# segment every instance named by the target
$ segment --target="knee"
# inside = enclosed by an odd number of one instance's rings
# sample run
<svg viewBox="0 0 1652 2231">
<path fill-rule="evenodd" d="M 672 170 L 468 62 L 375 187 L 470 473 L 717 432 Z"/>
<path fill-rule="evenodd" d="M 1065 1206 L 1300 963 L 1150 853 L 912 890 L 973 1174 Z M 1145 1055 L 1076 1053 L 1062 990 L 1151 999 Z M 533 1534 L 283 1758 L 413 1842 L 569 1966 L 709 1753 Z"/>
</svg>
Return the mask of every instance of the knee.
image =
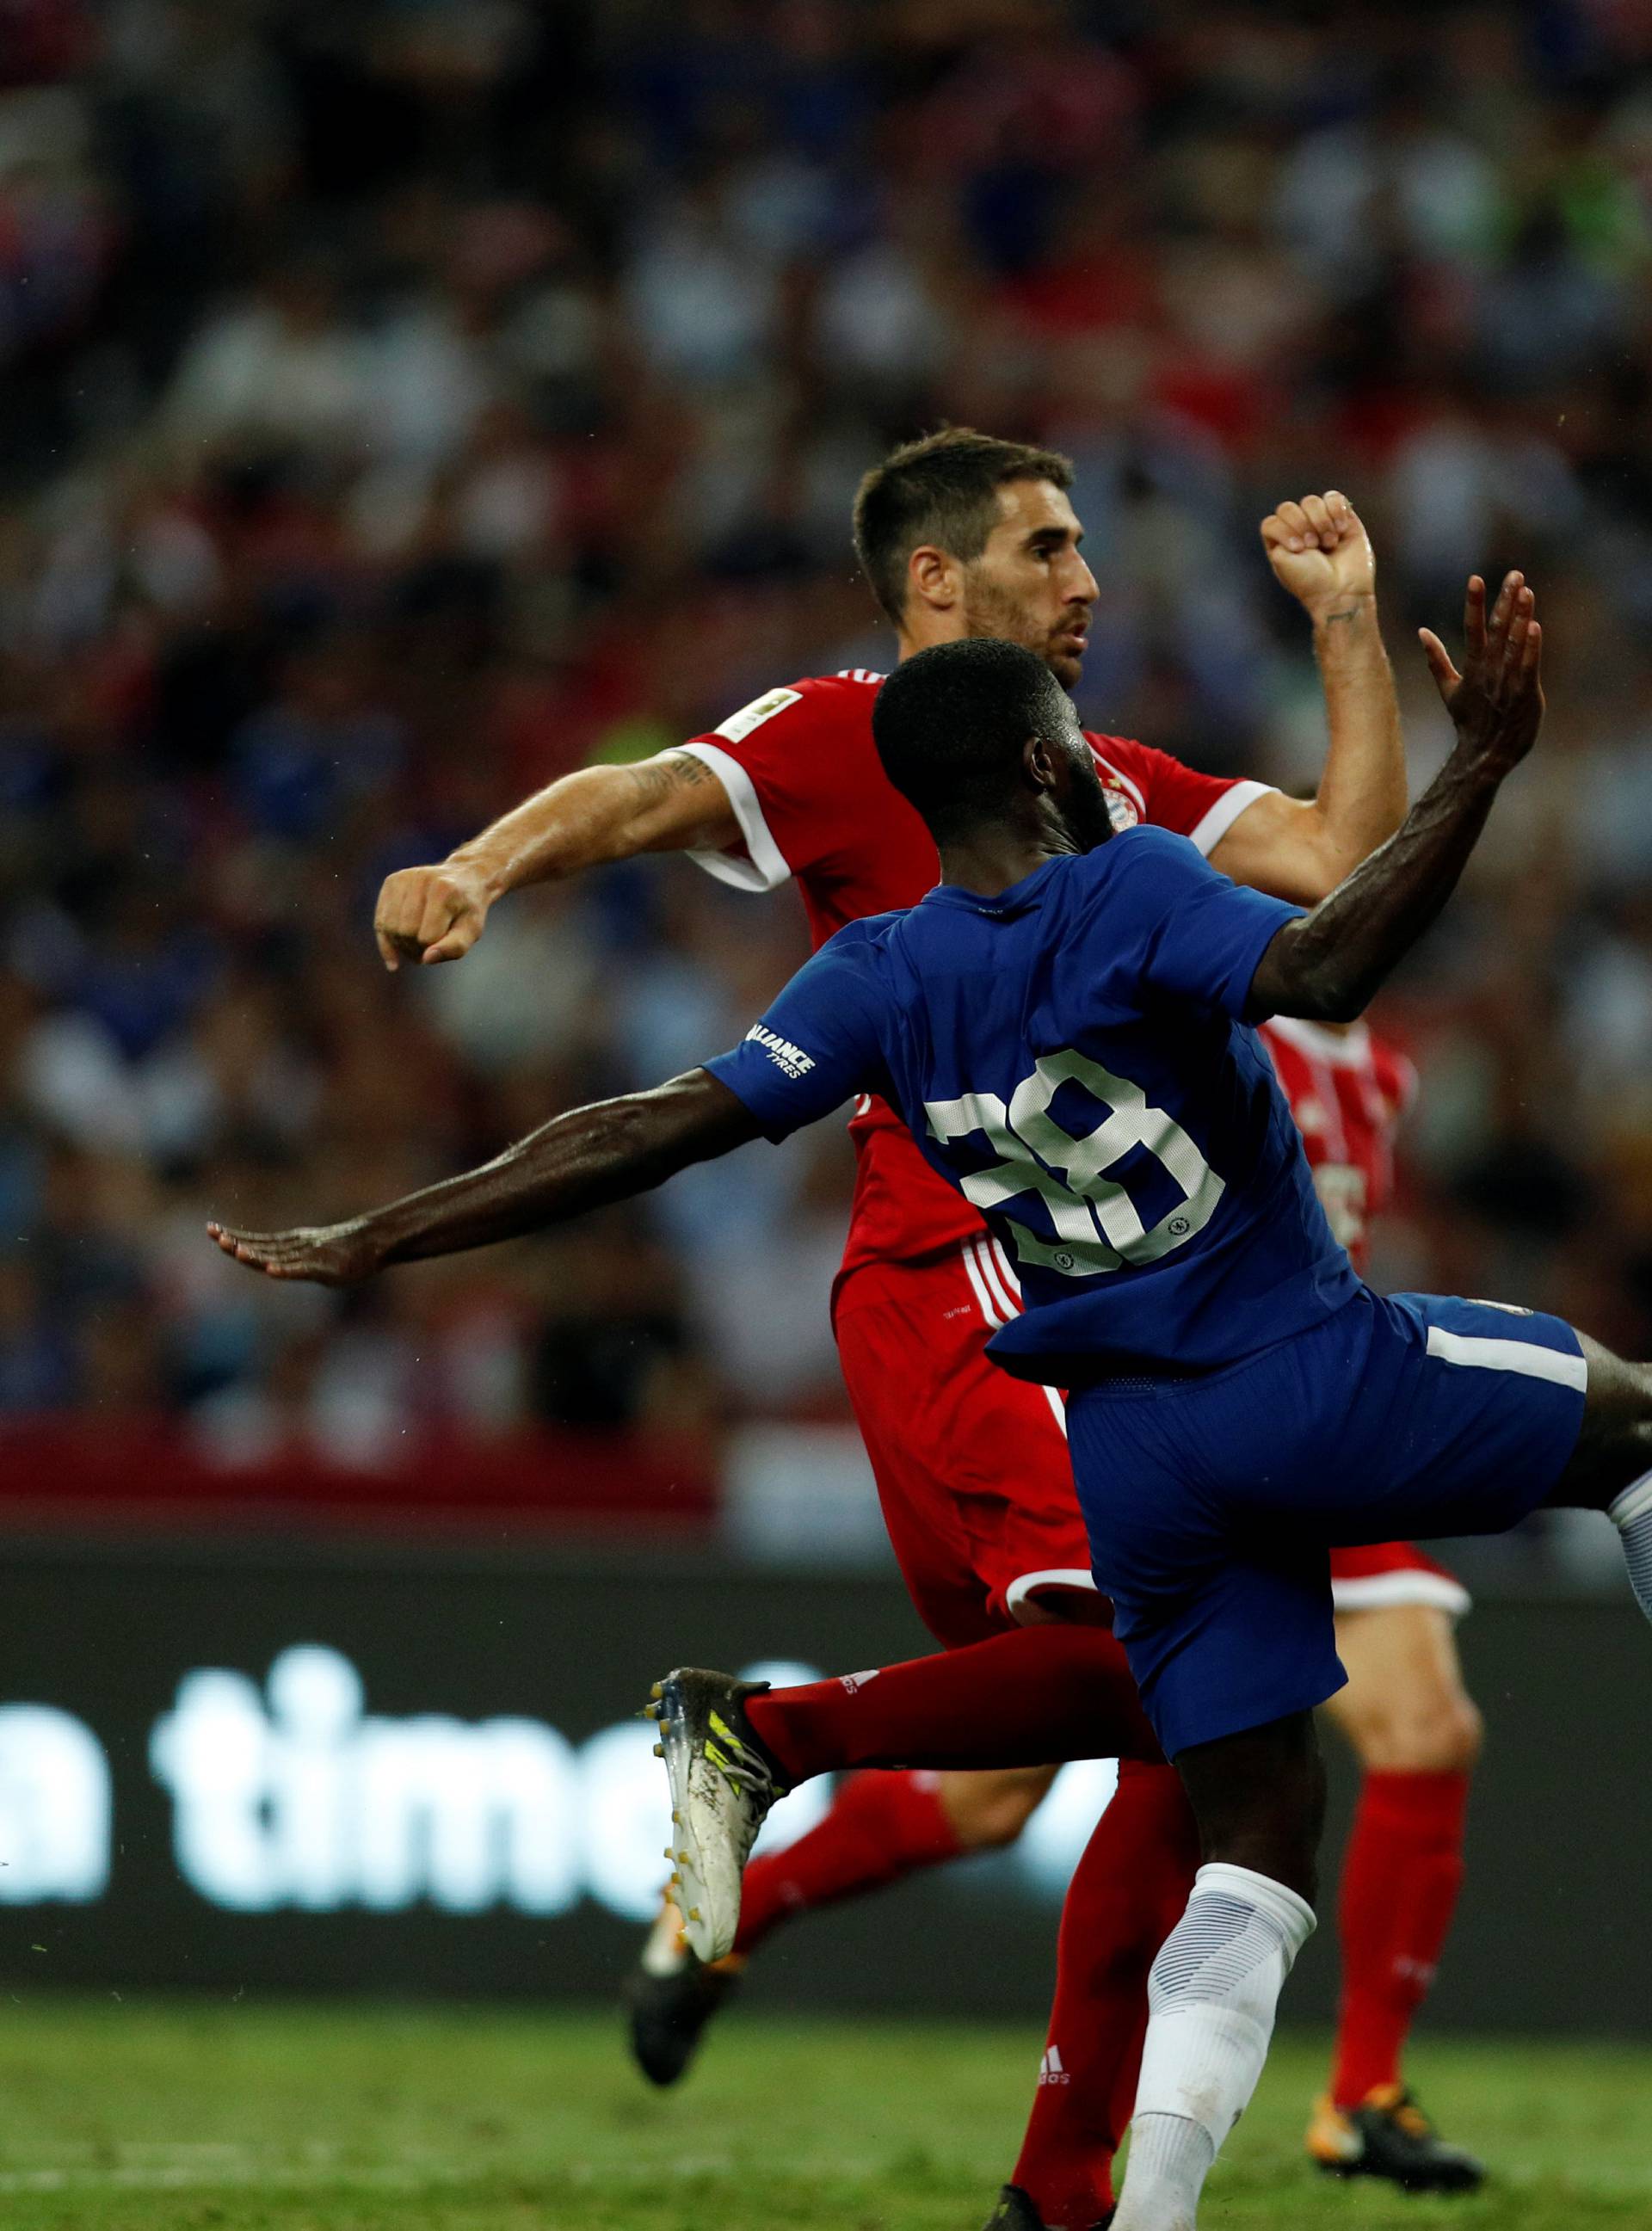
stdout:
<svg viewBox="0 0 1652 2231">
<path fill-rule="evenodd" d="M 1579 1335 L 1587 1368 L 1587 1387 L 1582 1429 L 1576 1451 L 1549 1500 L 1555 1505 L 1607 1509 L 1616 1495 L 1652 1468 L 1652 1367 L 1625 1361 L 1586 1336 Z"/>
<path fill-rule="evenodd" d="M 1435 1763 L 1423 1770 L 1462 1774 L 1471 1773 L 1478 1764 L 1483 1747 L 1485 1730 L 1483 1717 L 1474 1702 L 1461 1691 L 1448 1704 L 1435 1732 Z"/>
<path fill-rule="evenodd" d="M 1040 1768 L 988 1772 L 946 1772 L 940 1776 L 940 1801 L 963 1851 L 985 1851 L 1013 1846 L 1047 1792 L 1058 1769 Z"/>
<path fill-rule="evenodd" d="M 1286 1885 L 1313 1907 L 1318 1894 L 1318 1851 L 1325 1816 L 1325 1781 L 1317 1753 L 1301 1761 L 1296 1771 L 1279 1773 L 1271 1788 L 1260 1787 L 1243 1794 L 1241 1801 L 1224 1807 L 1206 1808 L 1202 1826 L 1202 1859 L 1238 1866 Z"/>
<path fill-rule="evenodd" d="M 1479 1762 L 1484 1738 L 1484 1719 L 1471 1698 L 1459 1688 L 1434 1688 L 1390 1700 L 1382 1710 L 1360 1717 L 1351 1729 L 1354 1747 L 1364 1769 L 1377 1773 L 1454 1774 L 1471 1772 Z"/>
<path fill-rule="evenodd" d="M 1304 1825 L 1279 1822 L 1256 1834 L 1235 1833 L 1212 1843 L 1206 1851 L 1207 1860 L 1237 1866 L 1286 1886 L 1317 1911 L 1319 1891 L 1318 1836 Z"/>
</svg>

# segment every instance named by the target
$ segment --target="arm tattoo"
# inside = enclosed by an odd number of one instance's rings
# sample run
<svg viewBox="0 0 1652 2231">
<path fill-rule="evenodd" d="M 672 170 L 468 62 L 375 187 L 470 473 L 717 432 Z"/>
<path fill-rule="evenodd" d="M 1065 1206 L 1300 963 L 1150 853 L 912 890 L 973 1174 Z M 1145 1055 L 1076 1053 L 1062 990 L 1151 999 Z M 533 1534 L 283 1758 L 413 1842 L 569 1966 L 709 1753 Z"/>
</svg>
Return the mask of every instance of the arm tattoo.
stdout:
<svg viewBox="0 0 1652 2231">
<path fill-rule="evenodd" d="M 640 764 L 633 769 L 639 807 L 646 810 L 661 805 L 676 791 L 696 786 L 713 779 L 711 771 L 697 757 L 684 752 L 671 752 L 658 759 Z"/>
</svg>

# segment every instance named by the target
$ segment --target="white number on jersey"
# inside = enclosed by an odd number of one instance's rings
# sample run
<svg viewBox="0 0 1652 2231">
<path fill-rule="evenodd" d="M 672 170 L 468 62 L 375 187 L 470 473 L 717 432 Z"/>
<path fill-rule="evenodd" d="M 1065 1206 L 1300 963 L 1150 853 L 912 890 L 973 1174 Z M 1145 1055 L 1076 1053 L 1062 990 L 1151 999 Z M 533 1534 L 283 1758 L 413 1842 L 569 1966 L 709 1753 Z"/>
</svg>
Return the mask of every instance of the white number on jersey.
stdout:
<svg viewBox="0 0 1652 2231">
<path fill-rule="evenodd" d="M 993 1094 L 967 1094 L 956 1101 L 925 1103 L 932 1135 L 942 1144 L 980 1133 L 1003 1159 L 995 1167 L 963 1177 L 962 1191 L 981 1211 L 998 1210 L 1019 1195 L 1033 1192 L 1043 1200 L 1057 1236 L 1053 1244 L 1007 1218 L 1019 1259 L 1077 1278 L 1156 1261 L 1195 1236 L 1210 1219 L 1225 1188 L 1184 1130 L 1164 1110 L 1149 1106 L 1141 1088 L 1070 1050 L 1042 1058 L 1005 1103 Z M 1148 1230 L 1124 1187 L 1105 1174 L 1138 1147 L 1153 1154 L 1180 1188 L 1185 1200 Z M 1093 1131 L 1075 1139 L 1048 1112 L 1059 1088 L 1071 1081 L 1110 1110 Z"/>
</svg>

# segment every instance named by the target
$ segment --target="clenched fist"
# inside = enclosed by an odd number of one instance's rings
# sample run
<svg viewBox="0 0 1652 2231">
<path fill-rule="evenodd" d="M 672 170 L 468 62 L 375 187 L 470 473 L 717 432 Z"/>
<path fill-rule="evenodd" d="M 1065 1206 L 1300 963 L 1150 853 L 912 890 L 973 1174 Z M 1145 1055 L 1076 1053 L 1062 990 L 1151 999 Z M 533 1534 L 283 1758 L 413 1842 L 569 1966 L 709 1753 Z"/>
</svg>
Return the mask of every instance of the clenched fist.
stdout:
<svg viewBox="0 0 1652 2231">
<path fill-rule="evenodd" d="M 455 960 L 467 953 L 481 935 L 495 895 L 479 870 L 451 858 L 439 864 L 409 868 L 390 875 L 382 886 L 375 909 L 374 934 L 386 968 L 394 973 L 404 958 L 426 965 Z"/>
<path fill-rule="evenodd" d="M 1261 522 L 1260 533 L 1270 563 L 1278 580 L 1314 616 L 1341 601 L 1375 594 L 1375 564 L 1369 537 L 1346 496 L 1338 490 L 1282 503 Z"/>
</svg>

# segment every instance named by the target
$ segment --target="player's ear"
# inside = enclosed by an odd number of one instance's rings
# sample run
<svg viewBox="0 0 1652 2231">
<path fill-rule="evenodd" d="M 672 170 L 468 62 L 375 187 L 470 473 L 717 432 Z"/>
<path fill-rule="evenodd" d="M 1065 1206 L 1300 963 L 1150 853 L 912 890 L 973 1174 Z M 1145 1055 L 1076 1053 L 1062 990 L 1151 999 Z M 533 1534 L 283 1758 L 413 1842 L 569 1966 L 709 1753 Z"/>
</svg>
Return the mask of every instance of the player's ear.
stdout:
<svg viewBox="0 0 1652 2231">
<path fill-rule="evenodd" d="M 908 605 L 921 605 L 932 611 L 951 610 L 958 602 L 961 586 L 961 570 L 953 556 L 936 546 L 923 544 L 913 551 L 907 563 Z"/>
<path fill-rule="evenodd" d="M 1022 760 L 1025 773 L 1030 786 L 1034 789 L 1047 792 L 1056 789 L 1059 779 L 1055 753 L 1047 740 L 1035 734 L 1027 739 L 1023 746 Z"/>
</svg>

